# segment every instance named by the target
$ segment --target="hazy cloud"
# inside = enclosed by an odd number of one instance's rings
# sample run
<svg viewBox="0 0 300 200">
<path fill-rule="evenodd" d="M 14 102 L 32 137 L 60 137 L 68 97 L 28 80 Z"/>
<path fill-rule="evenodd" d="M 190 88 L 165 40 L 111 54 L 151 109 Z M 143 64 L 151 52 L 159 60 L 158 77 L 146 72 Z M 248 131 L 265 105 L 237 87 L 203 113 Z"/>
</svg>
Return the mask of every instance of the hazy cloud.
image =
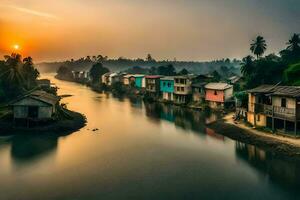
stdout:
<svg viewBox="0 0 300 200">
<path fill-rule="evenodd" d="M 50 19 L 58 20 L 59 18 L 56 16 L 52 14 L 44 12 L 34 10 L 22 7 L 15 6 L 11 5 L 0 5 L 0 7 L 4 7 L 13 9 L 18 11 L 24 13 L 36 16 L 45 18 Z"/>
</svg>

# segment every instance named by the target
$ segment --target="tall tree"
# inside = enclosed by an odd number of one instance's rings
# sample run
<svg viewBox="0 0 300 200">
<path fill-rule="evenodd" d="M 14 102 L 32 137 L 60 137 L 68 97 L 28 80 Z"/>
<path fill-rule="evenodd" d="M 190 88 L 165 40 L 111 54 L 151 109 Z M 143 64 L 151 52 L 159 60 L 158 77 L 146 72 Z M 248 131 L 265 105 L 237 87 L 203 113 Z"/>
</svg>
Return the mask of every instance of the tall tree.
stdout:
<svg viewBox="0 0 300 200">
<path fill-rule="evenodd" d="M 261 36 L 257 36 L 255 40 L 253 40 L 253 42 L 250 47 L 251 52 L 255 55 L 256 55 L 257 59 L 263 55 L 267 48 L 267 45 L 265 39 Z"/>
<path fill-rule="evenodd" d="M 287 49 L 291 51 L 299 51 L 300 49 L 300 35 L 295 33 L 288 42 L 287 45 L 288 45 Z"/>
<path fill-rule="evenodd" d="M 155 61 L 152 56 L 151 54 L 147 54 L 146 60 L 149 62 L 154 62 Z"/>
<path fill-rule="evenodd" d="M 254 71 L 254 66 L 253 57 L 250 55 L 247 56 L 242 59 L 241 67 L 241 71 L 244 76 L 248 76 L 252 74 Z"/>
<path fill-rule="evenodd" d="M 99 83 L 100 81 L 101 76 L 106 73 L 110 71 L 107 68 L 103 67 L 102 63 L 97 63 L 95 64 L 94 64 L 90 70 L 90 75 L 93 83 L 96 84 L 94 83 Z"/>
<path fill-rule="evenodd" d="M 31 57 L 28 57 L 23 59 L 23 72 L 24 80 L 26 85 L 26 89 L 31 89 L 36 86 L 36 81 L 40 74 L 38 70 L 34 67 L 33 60 Z"/>
</svg>

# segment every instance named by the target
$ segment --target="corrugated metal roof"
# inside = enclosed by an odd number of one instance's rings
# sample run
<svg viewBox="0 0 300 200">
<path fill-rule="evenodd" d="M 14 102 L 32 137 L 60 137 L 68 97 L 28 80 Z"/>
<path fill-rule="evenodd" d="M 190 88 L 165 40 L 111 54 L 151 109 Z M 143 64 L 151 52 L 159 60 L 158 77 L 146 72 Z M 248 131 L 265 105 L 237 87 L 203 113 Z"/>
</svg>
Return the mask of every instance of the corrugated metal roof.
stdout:
<svg viewBox="0 0 300 200">
<path fill-rule="evenodd" d="M 160 79 L 163 80 L 169 80 L 170 81 L 174 80 L 174 76 L 167 76 Z"/>
<path fill-rule="evenodd" d="M 228 89 L 234 86 L 231 85 L 226 83 L 209 83 L 205 85 L 206 90 L 207 89 L 218 90 L 223 90 Z"/>
<path fill-rule="evenodd" d="M 262 85 L 258 87 L 247 91 L 250 93 L 257 93 L 268 94 L 276 96 L 283 96 L 296 97 L 300 97 L 300 87 L 294 86 L 282 86 L 266 85 Z"/>
<path fill-rule="evenodd" d="M 19 98 L 10 105 L 13 105 L 22 100 L 25 98 L 32 98 L 36 100 L 41 101 L 48 104 L 53 105 L 57 104 L 60 99 L 61 98 L 57 96 L 46 92 L 41 90 L 37 90 L 30 93 Z"/>
<path fill-rule="evenodd" d="M 149 75 L 147 76 L 144 77 L 150 79 L 156 79 L 161 78 L 164 76 L 156 75 Z"/>
</svg>

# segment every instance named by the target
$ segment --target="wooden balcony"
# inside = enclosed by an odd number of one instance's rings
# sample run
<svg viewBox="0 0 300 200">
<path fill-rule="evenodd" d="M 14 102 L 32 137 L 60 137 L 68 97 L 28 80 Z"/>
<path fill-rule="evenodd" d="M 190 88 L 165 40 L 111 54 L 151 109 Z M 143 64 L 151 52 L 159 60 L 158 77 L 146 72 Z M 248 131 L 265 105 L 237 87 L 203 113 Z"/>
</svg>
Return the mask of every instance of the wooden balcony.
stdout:
<svg viewBox="0 0 300 200">
<path fill-rule="evenodd" d="M 296 118 L 296 109 L 277 106 L 268 105 L 264 104 L 249 104 L 249 111 L 257 113 L 262 113 L 266 115 L 284 119 L 286 119 L 294 121 Z M 299 117 L 297 117 L 297 120 L 299 120 Z"/>
</svg>

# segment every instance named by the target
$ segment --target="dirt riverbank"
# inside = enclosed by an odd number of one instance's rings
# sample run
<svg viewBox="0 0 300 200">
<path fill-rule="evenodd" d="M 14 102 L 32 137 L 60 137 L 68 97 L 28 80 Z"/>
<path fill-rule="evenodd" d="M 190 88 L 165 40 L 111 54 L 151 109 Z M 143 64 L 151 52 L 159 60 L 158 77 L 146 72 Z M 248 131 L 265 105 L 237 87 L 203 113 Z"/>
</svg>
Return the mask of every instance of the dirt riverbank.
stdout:
<svg viewBox="0 0 300 200">
<path fill-rule="evenodd" d="M 274 135 L 270 133 L 266 133 L 247 126 L 242 123 L 235 123 L 232 118 L 233 113 L 227 115 L 221 120 L 217 121 L 209 126 L 217 132 L 232 139 L 248 144 L 254 145 L 264 150 L 272 152 L 287 159 L 300 160 L 300 139 L 292 138 L 286 136 L 278 135 Z"/>
</svg>

